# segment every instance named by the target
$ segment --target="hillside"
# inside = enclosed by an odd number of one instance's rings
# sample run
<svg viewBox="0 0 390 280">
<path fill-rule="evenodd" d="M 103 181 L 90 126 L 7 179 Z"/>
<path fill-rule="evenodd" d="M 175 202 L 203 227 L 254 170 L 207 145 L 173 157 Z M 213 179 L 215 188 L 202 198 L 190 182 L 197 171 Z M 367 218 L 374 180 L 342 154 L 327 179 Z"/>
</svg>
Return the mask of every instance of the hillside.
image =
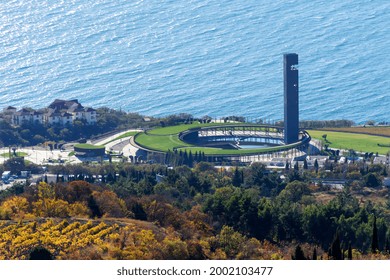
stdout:
<svg viewBox="0 0 390 280">
<path fill-rule="evenodd" d="M 364 166 L 360 163 L 347 165 L 331 162 L 318 170 L 300 169 L 295 167 L 284 171 L 285 180 L 277 172 L 268 172 L 262 164 L 230 169 L 216 169 L 210 163 L 200 162 L 192 168 L 181 166 L 170 169 L 160 165 L 134 165 L 126 163 L 71 166 L 52 166 L 51 172 L 70 174 L 76 170 L 82 170 L 83 174 L 108 174 L 103 181 L 87 182 L 82 180 L 49 184 L 41 182 L 36 185 L 19 185 L 0 193 L 0 258 L 5 259 L 28 259 L 32 251 L 43 247 L 54 259 L 292 259 L 298 245 L 303 249 L 305 256 L 310 258 L 315 247 L 319 259 L 336 259 L 329 249 L 338 237 L 345 251 L 345 244 L 351 244 L 354 259 L 385 259 L 389 257 L 390 202 L 388 189 L 382 187 L 382 178 L 390 171 L 383 165 Z M 340 178 L 346 176 L 346 185 L 342 188 L 332 188 L 321 183 L 313 183 L 312 179 Z M 371 247 L 373 227 L 377 229 L 377 246 L 374 251 Z M 156 182 L 156 174 L 160 174 L 162 181 Z M 78 179 L 84 177 L 76 174 Z"/>
</svg>

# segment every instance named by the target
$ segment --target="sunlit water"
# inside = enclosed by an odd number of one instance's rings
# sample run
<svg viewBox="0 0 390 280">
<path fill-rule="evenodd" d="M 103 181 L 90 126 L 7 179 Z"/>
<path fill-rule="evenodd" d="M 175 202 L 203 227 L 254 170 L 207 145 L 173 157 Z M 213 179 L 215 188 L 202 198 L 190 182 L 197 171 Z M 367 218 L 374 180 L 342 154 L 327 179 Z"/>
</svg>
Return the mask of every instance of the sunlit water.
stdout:
<svg viewBox="0 0 390 280">
<path fill-rule="evenodd" d="M 198 116 L 209 115 L 215 117 L 231 115 L 240 115 L 278 120 L 283 118 L 283 90 L 282 53 L 298 52 L 300 61 L 300 111 L 302 119 L 350 119 L 361 122 L 371 119 L 378 121 L 390 121 L 389 67 L 390 63 L 389 46 L 390 1 L 342 0 L 314 1 L 243 0 L 233 1 L 223 0 L 163 1 L 151 0 L 139 1 L 117 0 L 74 1 L 13 0 L 1 2 L 0 10 L 0 107 L 10 106 L 43 108 L 56 98 L 78 98 L 83 104 L 95 107 L 105 106 L 155 116 L 184 112 Z"/>
</svg>

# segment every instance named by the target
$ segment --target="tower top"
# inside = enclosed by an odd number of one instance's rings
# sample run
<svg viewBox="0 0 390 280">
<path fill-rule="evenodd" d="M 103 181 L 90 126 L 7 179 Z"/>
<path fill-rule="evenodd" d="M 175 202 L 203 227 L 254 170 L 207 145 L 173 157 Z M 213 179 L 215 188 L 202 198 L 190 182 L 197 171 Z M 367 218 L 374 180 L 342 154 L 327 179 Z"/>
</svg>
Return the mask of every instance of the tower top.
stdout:
<svg viewBox="0 0 390 280">
<path fill-rule="evenodd" d="M 290 64 L 290 65 L 294 65 L 298 64 L 298 54 L 294 53 L 285 53 L 284 56 L 284 60 Z"/>
</svg>

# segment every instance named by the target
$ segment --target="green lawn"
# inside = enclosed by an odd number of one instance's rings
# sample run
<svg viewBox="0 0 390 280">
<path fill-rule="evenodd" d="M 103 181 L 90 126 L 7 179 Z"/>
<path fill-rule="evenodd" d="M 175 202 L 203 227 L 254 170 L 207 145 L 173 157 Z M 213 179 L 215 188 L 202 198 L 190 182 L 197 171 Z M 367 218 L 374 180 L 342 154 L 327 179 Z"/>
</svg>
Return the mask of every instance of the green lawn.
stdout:
<svg viewBox="0 0 390 280">
<path fill-rule="evenodd" d="M 185 143 L 179 139 L 177 134 L 171 135 L 147 135 L 143 133 L 140 133 L 136 138 L 136 143 L 137 143 L 143 147 L 148 148 L 152 150 L 162 151 L 165 152 L 169 150 L 171 150 L 171 152 L 174 148 L 185 147 L 190 147 L 190 145 L 186 143 Z"/>
<path fill-rule="evenodd" d="M 77 144 L 74 146 L 75 148 L 88 149 L 99 149 L 106 148 L 102 145 L 103 146 L 96 146 L 91 144 L 87 144 L 86 143 L 82 144 Z"/>
<path fill-rule="evenodd" d="M 10 158 L 10 156 L 13 156 L 13 152 L 9 153 L 10 152 L 5 152 L 7 153 L 0 154 L 0 156 L 6 158 Z M 24 157 L 28 155 L 27 153 L 23 152 L 16 152 L 17 157 Z"/>
<path fill-rule="evenodd" d="M 374 136 L 365 134 L 361 134 L 340 132 L 323 131 L 317 130 L 309 130 L 308 133 L 314 138 L 319 139 L 323 139 L 322 135 L 326 134 L 329 142 L 329 147 L 339 149 L 346 149 L 344 150 L 352 149 L 358 152 L 370 152 L 382 154 L 387 154 L 390 150 L 390 148 L 386 147 L 381 147 L 377 144 L 386 145 L 390 144 L 390 137 L 386 137 Z"/>
<path fill-rule="evenodd" d="M 203 152 L 208 155 L 246 155 L 276 151 L 280 151 L 280 147 L 273 147 L 253 149 L 242 149 L 238 150 L 230 149 L 213 148 L 205 147 L 198 147 L 184 142 L 179 139 L 178 134 L 182 131 L 184 131 L 190 128 L 212 126 L 219 125 L 217 126 L 229 125 L 227 124 L 203 124 L 195 123 L 197 124 L 173 126 L 155 129 L 148 132 L 148 134 L 140 133 L 135 137 L 135 142 L 142 147 L 157 151 L 167 152 L 168 150 L 173 151 L 174 149 L 191 151 L 192 153 L 199 152 Z M 293 148 L 295 145 L 289 145 L 285 148 Z M 255 129 L 263 130 L 261 126 Z"/>
</svg>

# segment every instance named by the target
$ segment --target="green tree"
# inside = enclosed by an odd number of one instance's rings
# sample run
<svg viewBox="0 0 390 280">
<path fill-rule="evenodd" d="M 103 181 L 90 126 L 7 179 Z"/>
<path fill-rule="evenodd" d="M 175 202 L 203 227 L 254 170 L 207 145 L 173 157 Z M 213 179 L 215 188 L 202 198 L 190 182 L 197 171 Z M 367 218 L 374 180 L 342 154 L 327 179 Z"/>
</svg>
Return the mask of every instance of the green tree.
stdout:
<svg viewBox="0 0 390 280">
<path fill-rule="evenodd" d="M 317 260 L 318 256 L 317 258 L 317 251 L 316 246 L 313 250 L 313 253 L 312 260 Z"/>
<path fill-rule="evenodd" d="M 299 244 L 295 247 L 294 255 L 292 255 L 292 259 L 295 260 L 306 260 L 306 258 L 302 249 Z"/>
<path fill-rule="evenodd" d="M 235 258 L 235 257 L 240 251 L 241 247 L 245 241 L 245 237 L 241 234 L 240 233 L 233 230 L 233 228 L 227 226 L 223 226 L 221 230 L 219 235 L 217 236 L 219 243 L 219 244 L 223 250 L 229 258 Z"/>
<path fill-rule="evenodd" d="M 364 181 L 367 187 L 376 188 L 381 186 L 382 182 L 378 174 L 376 173 L 368 173 L 368 174 L 364 176 Z"/>
<path fill-rule="evenodd" d="M 298 162 L 297 160 L 294 165 L 294 169 L 295 171 L 299 171 L 299 167 Z"/>
<path fill-rule="evenodd" d="M 241 176 L 241 171 L 240 173 L 237 167 L 236 167 L 234 172 L 232 182 L 233 186 L 238 187 L 240 186 L 242 181 Z"/>
<path fill-rule="evenodd" d="M 308 165 L 306 157 L 304 160 L 303 169 L 306 170 L 308 169 Z"/>
<path fill-rule="evenodd" d="M 318 173 L 319 165 L 317 159 L 315 159 L 314 164 L 314 168 L 316 173 Z"/>
<path fill-rule="evenodd" d="M 31 251 L 29 254 L 29 260 L 53 260 L 53 256 L 50 252 L 50 251 L 43 247 L 39 246 L 31 250 Z"/>
<path fill-rule="evenodd" d="M 294 181 L 289 183 L 288 183 L 285 189 L 281 191 L 281 192 L 278 197 L 284 201 L 291 202 L 299 202 L 303 195 L 309 195 L 310 193 L 307 183 L 302 182 L 298 181 Z"/>
<path fill-rule="evenodd" d="M 378 231 L 376 221 L 376 216 L 374 216 L 374 218 L 372 230 L 371 250 L 372 253 L 376 253 L 379 249 L 378 235 Z"/>
<path fill-rule="evenodd" d="M 348 250 L 348 260 L 352 260 L 353 259 L 352 250 L 351 243 L 349 243 Z"/>
<path fill-rule="evenodd" d="M 343 256 L 341 248 L 341 244 L 339 236 L 339 233 L 337 232 L 331 246 L 331 256 L 333 259 L 334 260 L 343 260 Z"/>
</svg>

